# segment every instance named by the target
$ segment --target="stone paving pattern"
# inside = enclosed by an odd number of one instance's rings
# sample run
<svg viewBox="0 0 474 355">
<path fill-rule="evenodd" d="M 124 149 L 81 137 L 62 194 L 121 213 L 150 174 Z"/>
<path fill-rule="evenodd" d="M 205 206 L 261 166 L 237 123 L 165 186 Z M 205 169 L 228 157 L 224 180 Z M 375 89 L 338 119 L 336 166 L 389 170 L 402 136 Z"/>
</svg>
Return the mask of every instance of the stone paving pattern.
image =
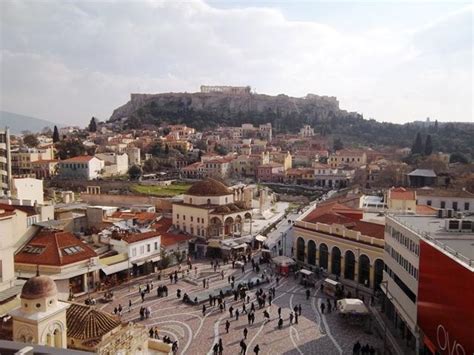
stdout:
<svg viewBox="0 0 474 355">
<path fill-rule="evenodd" d="M 242 312 L 242 301 L 234 301 L 233 296 L 226 298 L 226 309 L 222 314 L 217 305 L 212 307 L 206 301 L 207 313 L 202 315 L 202 305 L 196 306 L 184 304 L 176 295 L 177 288 L 189 294 L 203 291 L 202 285 L 195 286 L 185 282 L 180 279 L 177 284 L 171 284 L 167 276 L 157 282 L 157 275 L 149 275 L 111 289 L 114 293 L 114 302 L 107 304 L 96 304 L 100 308 L 111 313 L 120 303 L 123 308 L 122 320 L 126 322 L 131 321 L 142 323 L 148 327 L 158 327 L 160 339 L 167 334 L 173 340 L 178 340 L 180 354 L 212 354 L 212 347 L 221 337 L 224 345 L 224 354 L 240 354 L 240 341 L 243 337 L 243 329 L 247 326 L 248 334 L 246 342 L 248 354 L 253 354 L 254 345 L 259 344 L 261 354 L 351 354 L 353 345 L 358 339 L 362 344 L 369 343 L 381 352 L 383 340 L 373 334 L 366 334 L 367 327 L 354 324 L 335 312 L 322 315 L 320 311 L 320 302 L 326 302 L 326 296 L 319 291 L 319 285 L 311 290 L 311 297 L 307 301 L 305 294 L 306 289 L 291 277 L 282 277 L 277 287 L 275 279 L 261 287 L 266 293 L 269 287 L 276 287 L 276 295 L 271 305 L 259 310 L 255 297 L 256 287 L 248 292 L 256 307 L 256 317 L 254 325 L 248 325 L 247 314 L 241 315 L 238 321 L 230 316 L 228 310 L 230 305 Z M 234 274 L 236 283 L 257 276 L 252 270 L 251 264 L 247 263 L 245 273 L 238 269 L 232 269 L 231 264 L 220 266 L 225 272 L 224 279 L 213 279 L 210 283 L 210 289 L 228 285 L 227 277 Z M 303 307 L 298 324 L 289 325 L 289 311 L 299 304 Z M 153 281 L 153 290 L 147 294 L 143 303 L 138 290 L 139 284 L 143 288 L 146 283 Z M 140 321 L 139 309 L 143 306 L 149 306 L 152 312 L 150 318 Z M 156 292 L 158 285 L 167 285 L 169 290 L 168 297 L 158 298 Z M 193 263 L 201 271 L 211 271 L 210 261 Z M 282 316 L 284 323 L 282 330 L 277 328 L 278 317 L 277 308 L 282 307 Z M 265 324 L 263 314 L 265 308 L 270 312 L 270 321 Z M 230 329 L 227 335 L 225 329 L 225 323 L 230 320 Z M 129 298 L 133 303 L 131 311 L 128 310 Z"/>
</svg>

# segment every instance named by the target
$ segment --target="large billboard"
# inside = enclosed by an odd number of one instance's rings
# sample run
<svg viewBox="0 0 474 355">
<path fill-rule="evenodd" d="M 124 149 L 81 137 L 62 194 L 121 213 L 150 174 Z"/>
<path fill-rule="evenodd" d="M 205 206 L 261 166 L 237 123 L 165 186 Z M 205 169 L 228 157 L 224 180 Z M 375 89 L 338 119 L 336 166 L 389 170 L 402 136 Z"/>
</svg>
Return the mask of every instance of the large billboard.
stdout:
<svg viewBox="0 0 474 355">
<path fill-rule="evenodd" d="M 474 354 L 474 272 L 424 241 L 420 241 L 420 256 L 418 302 L 418 324 L 425 337 L 425 343 L 431 348 L 441 354 L 454 355 Z"/>
</svg>

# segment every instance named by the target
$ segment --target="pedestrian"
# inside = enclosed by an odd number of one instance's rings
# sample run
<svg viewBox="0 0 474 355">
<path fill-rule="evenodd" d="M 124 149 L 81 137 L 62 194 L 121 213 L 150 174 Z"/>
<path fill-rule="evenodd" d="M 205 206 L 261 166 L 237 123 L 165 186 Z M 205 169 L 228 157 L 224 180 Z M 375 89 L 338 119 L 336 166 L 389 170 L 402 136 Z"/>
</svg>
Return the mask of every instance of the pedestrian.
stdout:
<svg viewBox="0 0 474 355">
<path fill-rule="evenodd" d="M 324 314 L 325 306 L 324 302 L 323 304 L 322 302 L 320 307 L 321 309 L 321 313 Z"/>
<path fill-rule="evenodd" d="M 238 308 L 235 312 L 236 320 L 237 322 L 239 318 L 239 311 Z"/>
<path fill-rule="evenodd" d="M 245 301 L 242 305 L 242 313 L 248 314 L 247 313 Z"/>
<path fill-rule="evenodd" d="M 116 306 L 114 309 L 114 313 L 116 316 L 118 312 L 118 308 Z"/>
<path fill-rule="evenodd" d="M 213 347 L 213 355 L 218 355 L 219 346 L 218 343 L 215 343 Z"/>
<path fill-rule="evenodd" d="M 251 319 L 251 324 L 253 325 L 255 321 L 255 314 L 253 311 Z"/>
<path fill-rule="evenodd" d="M 298 306 L 298 311 L 300 317 L 302 313 L 302 307 L 300 303 Z"/>
<path fill-rule="evenodd" d="M 306 300 L 309 300 L 310 295 L 310 291 L 308 288 L 306 291 Z"/>
<path fill-rule="evenodd" d="M 246 341 L 248 333 L 248 329 L 245 327 L 243 331 L 244 338 Z"/>
<path fill-rule="evenodd" d="M 219 306 L 220 312 L 222 313 L 224 308 L 222 303 L 220 303 Z"/>
<path fill-rule="evenodd" d="M 283 323 L 283 319 L 281 318 L 279 318 L 278 323 L 278 328 L 281 329 L 282 329 Z"/>
<path fill-rule="evenodd" d="M 145 297 L 145 293 L 143 290 L 141 294 L 142 304 L 144 301 Z"/>
<path fill-rule="evenodd" d="M 243 355 L 245 355 L 246 354 L 247 346 L 245 342 L 244 343 L 244 339 L 243 338 L 240 342 L 240 346 L 241 350 L 240 354 Z"/>
<path fill-rule="evenodd" d="M 255 306 L 253 302 L 251 304 L 251 310 L 252 312 L 255 311 Z"/>
<path fill-rule="evenodd" d="M 152 326 L 149 330 L 149 337 L 152 338 L 153 338 L 154 332 L 154 331 Z"/>
<path fill-rule="evenodd" d="M 290 312 L 289 318 L 290 322 L 290 325 L 293 324 L 293 316 L 294 318 L 293 312 Z"/>
<path fill-rule="evenodd" d="M 257 355 L 258 355 L 258 354 L 260 350 L 260 348 L 258 344 L 254 347 L 254 353 Z"/>
<path fill-rule="evenodd" d="M 203 279 L 202 284 L 203 282 L 203 288 L 206 288 L 206 279 Z"/>
<path fill-rule="evenodd" d="M 295 313 L 295 324 L 298 324 L 298 313 Z"/>
<path fill-rule="evenodd" d="M 272 295 L 270 294 L 268 299 L 269 301 L 269 306 L 271 306 L 272 302 Z"/>
<path fill-rule="evenodd" d="M 225 324 L 226 332 L 227 333 L 229 333 L 230 323 L 228 319 Z"/>
<path fill-rule="evenodd" d="M 280 319 L 281 317 L 281 312 L 282 310 L 280 306 L 278 309 L 278 315 Z"/>
<path fill-rule="evenodd" d="M 224 277 L 224 270 L 222 270 L 221 273 L 221 278 L 223 281 Z"/>
<path fill-rule="evenodd" d="M 171 274 L 169 275 L 170 281 L 170 283 L 173 283 L 173 275 Z"/>
<path fill-rule="evenodd" d="M 130 298 L 129 300 L 129 312 L 131 312 L 132 304 L 132 302 Z"/>
<path fill-rule="evenodd" d="M 159 335 L 158 330 L 159 329 L 155 328 L 154 333 L 154 337 L 155 339 L 159 339 Z"/>
<path fill-rule="evenodd" d="M 328 313 L 331 313 L 332 307 L 332 306 L 329 299 L 327 301 L 327 305 Z"/>
<path fill-rule="evenodd" d="M 245 271 L 245 267 L 244 265 L 241 267 L 242 275 Z"/>
<path fill-rule="evenodd" d="M 229 309 L 230 318 L 234 317 L 233 316 L 233 310 L 234 310 L 233 306 L 230 306 Z"/>
<path fill-rule="evenodd" d="M 204 303 L 202 307 L 202 312 L 203 316 L 204 316 L 206 312 L 206 307 Z"/>
<path fill-rule="evenodd" d="M 248 323 L 250 326 L 251 322 L 252 314 L 251 312 L 249 313 L 248 313 L 247 317 L 248 319 Z"/>
</svg>

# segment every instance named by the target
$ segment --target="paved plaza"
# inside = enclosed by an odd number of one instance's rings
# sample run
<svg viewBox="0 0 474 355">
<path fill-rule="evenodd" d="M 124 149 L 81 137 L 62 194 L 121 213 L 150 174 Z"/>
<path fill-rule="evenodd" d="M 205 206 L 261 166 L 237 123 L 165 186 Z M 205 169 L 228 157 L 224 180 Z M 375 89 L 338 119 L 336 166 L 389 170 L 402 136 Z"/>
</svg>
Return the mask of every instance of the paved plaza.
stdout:
<svg viewBox="0 0 474 355">
<path fill-rule="evenodd" d="M 278 285 L 274 276 L 272 281 L 260 286 L 266 293 L 270 287 L 275 287 L 276 292 L 271 306 L 266 302 L 265 308 L 259 309 L 255 297 L 256 287 L 246 293 L 250 296 L 250 303 L 246 304 L 246 310 L 250 309 L 251 302 L 255 302 L 255 323 L 249 326 L 247 315 L 242 313 L 236 321 L 235 310 L 242 312 L 243 301 L 234 301 L 234 296 L 226 297 L 226 308 L 222 313 L 217 305 L 212 307 L 206 302 L 206 311 L 203 316 L 202 305 L 190 305 L 177 298 L 177 290 L 181 289 L 181 296 L 185 293 L 191 296 L 203 291 L 202 282 L 195 285 L 184 281 L 180 278 L 176 284 L 170 283 L 169 276 L 157 281 L 157 275 L 149 275 L 111 289 L 114 294 L 114 302 L 107 304 L 98 303 L 96 307 L 112 313 L 115 307 L 123 306 L 122 320 L 138 322 L 149 327 L 158 327 L 160 339 L 168 335 L 173 341 L 177 339 L 179 347 L 178 354 L 212 354 L 214 344 L 222 339 L 225 354 L 239 354 L 244 328 L 248 330 L 246 342 L 248 354 L 253 354 L 254 345 L 259 345 L 261 354 L 352 354 L 353 344 L 359 340 L 364 346 L 367 342 L 380 352 L 383 345 L 382 339 L 373 334 L 368 334 L 367 326 L 353 323 L 334 312 L 321 314 L 320 303 L 326 301 L 326 296 L 321 293 L 319 287 L 312 288 L 310 300 L 306 300 L 306 289 L 291 276 L 281 278 Z M 219 266 L 218 273 L 224 270 L 224 278 L 218 276 L 210 279 L 209 289 L 229 286 L 228 277 L 234 275 L 236 284 L 257 276 L 248 262 L 244 273 L 239 269 L 233 269 L 231 264 Z M 302 311 L 297 324 L 290 324 L 289 318 L 290 310 L 301 304 Z M 193 263 L 193 270 L 196 265 L 199 272 L 212 272 L 210 261 Z M 139 286 L 143 289 L 147 282 L 153 281 L 153 289 L 145 297 L 143 303 L 139 291 Z M 140 320 L 139 311 L 141 307 L 149 307 L 152 313 L 148 319 Z M 157 298 L 158 285 L 166 285 L 168 289 L 168 297 Z M 278 307 L 282 307 L 283 328 L 278 330 Z M 264 309 L 270 313 L 270 321 L 264 322 Z M 226 333 L 225 324 L 228 319 L 230 323 L 230 332 Z M 234 316 L 230 318 L 229 309 L 232 305 L 234 309 Z M 129 311 L 129 300 L 133 302 Z"/>
</svg>

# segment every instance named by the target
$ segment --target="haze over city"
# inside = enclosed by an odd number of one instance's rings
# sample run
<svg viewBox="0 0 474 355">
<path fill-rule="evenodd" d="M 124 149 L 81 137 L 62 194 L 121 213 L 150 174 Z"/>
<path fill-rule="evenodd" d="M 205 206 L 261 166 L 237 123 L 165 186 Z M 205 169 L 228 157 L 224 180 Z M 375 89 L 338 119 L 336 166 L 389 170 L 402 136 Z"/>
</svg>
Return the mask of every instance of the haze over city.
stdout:
<svg viewBox="0 0 474 355">
<path fill-rule="evenodd" d="M 157 1 L 122 2 L 1 1 L 1 109 L 51 120 L 58 123 L 85 125 L 92 115 L 106 121 L 113 110 L 128 101 L 130 93 L 197 92 L 201 84 L 218 85 L 250 85 L 258 93 L 287 95 L 301 97 L 309 93 L 338 97 L 342 109 L 362 113 L 365 118 L 401 123 L 430 117 L 442 121 L 472 121 L 472 80 L 473 6 L 468 2 L 387 2 L 377 3 L 329 2 L 297 3 L 283 2 Z"/>
</svg>

